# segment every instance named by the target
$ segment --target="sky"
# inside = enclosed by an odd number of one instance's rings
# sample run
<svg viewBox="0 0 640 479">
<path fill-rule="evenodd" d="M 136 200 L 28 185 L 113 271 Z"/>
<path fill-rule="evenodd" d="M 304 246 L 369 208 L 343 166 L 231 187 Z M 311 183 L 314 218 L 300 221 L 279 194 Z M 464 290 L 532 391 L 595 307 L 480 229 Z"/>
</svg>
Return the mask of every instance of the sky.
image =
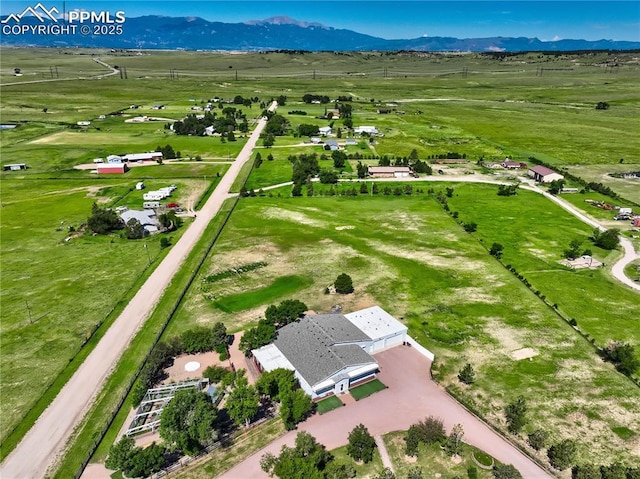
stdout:
<svg viewBox="0 0 640 479">
<path fill-rule="evenodd" d="M 556 1 L 550 0 L 528 1 L 511 1 L 453 0 L 443 1 L 333 0 L 313 1 L 297 0 L 279 1 L 261 0 L 257 1 L 165 0 L 108 1 L 104 0 L 66 0 L 66 9 L 125 11 L 128 18 L 145 15 L 196 16 L 209 20 L 234 23 L 264 19 L 275 16 L 288 16 L 301 21 L 316 22 L 335 28 L 343 28 L 387 39 L 404 39 L 425 36 L 448 36 L 462 38 L 503 36 L 512 37 L 536 37 L 545 41 L 564 39 L 598 40 L 602 39 L 640 41 L 640 1 L 632 0 L 615 1 L 591 0 Z M 21 10 L 40 1 L 47 8 L 55 6 L 62 12 L 62 0 L 4 1 L 0 2 L 0 14 L 4 15 Z"/>
</svg>

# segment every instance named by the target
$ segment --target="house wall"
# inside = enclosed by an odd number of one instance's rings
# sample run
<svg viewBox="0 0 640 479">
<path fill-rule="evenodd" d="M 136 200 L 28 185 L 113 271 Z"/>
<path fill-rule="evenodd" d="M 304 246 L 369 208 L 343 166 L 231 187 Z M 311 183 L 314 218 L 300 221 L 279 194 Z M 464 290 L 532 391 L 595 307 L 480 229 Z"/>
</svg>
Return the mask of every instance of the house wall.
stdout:
<svg viewBox="0 0 640 479">
<path fill-rule="evenodd" d="M 541 177 L 540 181 L 544 183 L 549 183 L 556 180 L 561 180 L 565 178 L 562 175 L 555 173 L 551 174 Z"/>
</svg>

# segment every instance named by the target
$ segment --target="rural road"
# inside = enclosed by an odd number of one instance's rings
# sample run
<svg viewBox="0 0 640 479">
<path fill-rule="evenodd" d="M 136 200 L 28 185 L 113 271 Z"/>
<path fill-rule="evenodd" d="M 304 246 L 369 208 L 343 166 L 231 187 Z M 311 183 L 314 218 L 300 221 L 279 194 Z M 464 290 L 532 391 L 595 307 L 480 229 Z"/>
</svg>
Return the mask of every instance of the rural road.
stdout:
<svg viewBox="0 0 640 479">
<path fill-rule="evenodd" d="M 261 119 L 238 156 L 192 223 L 105 334 L 98 344 L 14 450 L 0 466 L 0 478 L 5 479 L 31 479 L 42 478 L 64 451 L 65 446 L 73 431 L 87 412 L 106 380 L 138 330 L 148 317 L 188 255 L 201 237 L 210 221 L 214 218 L 227 198 L 227 194 L 243 165 L 250 160 L 252 151 L 266 123 L 266 119 Z M 275 102 L 268 108 L 273 111 L 278 106 Z"/>
</svg>

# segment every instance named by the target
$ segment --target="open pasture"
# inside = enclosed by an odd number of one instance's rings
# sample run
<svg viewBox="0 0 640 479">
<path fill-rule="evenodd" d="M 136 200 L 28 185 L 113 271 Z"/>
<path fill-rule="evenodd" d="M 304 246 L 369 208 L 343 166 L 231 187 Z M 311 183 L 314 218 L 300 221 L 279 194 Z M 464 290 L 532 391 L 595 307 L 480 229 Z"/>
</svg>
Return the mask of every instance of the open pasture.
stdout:
<svg viewBox="0 0 640 479">
<path fill-rule="evenodd" d="M 2 321 L 0 326 L 2 345 L 0 386 L 3 392 L 1 438 L 5 437 L 78 351 L 99 325 L 149 266 L 149 261 L 162 256 L 159 236 L 132 242 L 115 235 L 104 237 L 87 235 L 73 239 L 69 226 L 77 228 L 90 216 L 92 202 L 108 204 L 132 186 L 128 181 L 111 181 L 106 189 L 104 183 L 70 180 L 33 180 L 15 181 L 3 179 L 1 276 Z"/>
<path fill-rule="evenodd" d="M 98 54 L 107 64 L 125 66 L 130 77 L 6 85 L 17 80 L 8 69 L 25 57 L 25 76 L 46 73 L 58 57 L 70 62 L 69 70 L 107 72 L 87 55 L 72 56 L 55 50 L 2 49 L 2 123 L 19 123 L 19 128 L 1 131 L 2 164 L 26 162 L 31 170 L 2 173 L 2 341 L 3 439 L 94 328 L 144 272 L 148 262 L 143 245 L 118 238 L 85 237 L 64 242 L 66 226 L 86 220 L 92 203 L 139 204 L 129 190 L 139 178 L 151 185 L 176 183 L 197 191 L 227 166 L 211 163 L 235 158 L 244 141 L 222 143 L 219 138 L 177 137 L 164 130 L 164 122 L 132 124 L 123 120 L 141 115 L 178 119 L 213 97 L 258 96 L 263 102 L 282 94 L 289 98 L 279 111 L 297 124 L 329 122 L 310 119 L 325 107 L 300 103 L 304 93 L 353 96 L 354 125 L 375 125 L 386 135 L 359 152 L 404 156 L 417 149 L 421 157 L 455 151 L 475 160 L 538 157 L 559 166 L 581 165 L 581 176 L 624 163 L 639 164 L 640 141 L 635 133 L 640 106 L 636 85 L 639 66 L 627 55 L 615 56 L 621 66 L 610 74 L 602 67 L 612 58 L 605 53 L 590 56 L 529 54 L 497 59 L 481 55 L 285 54 L 218 55 L 201 52 L 153 52 L 139 56 L 110 55 L 107 51 L 76 51 Z M 439 356 L 434 371 L 440 381 L 501 428 L 503 404 L 524 393 L 530 404 L 532 428 L 543 427 L 559 439 L 580 432 L 584 459 L 633 461 L 638 453 L 640 399 L 636 387 L 597 357 L 593 348 L 489 255 L 483 246 L 495 241 L 505 244 L 505 258 L 601 344 L 611 337 L 638 343 L 633 320 L 638 298 L 609 279 L 605 271 L 567 271 L 555 262 L 571 239 L 587 237 L 590 229 L 531 193 L 522 192 L 517 198 L 497 198 L 493 187 L 453 185 L 458 195 L 449 201 L 463 221 L 477 221 L 479 232 L 469 235 L 425 194 L 410 197 L 288 198 L 289 187 L 272 192 L 284 196 L 243 199 L 166 334 L 221 320 L 234 332 L 257 320 L 267 305 L 294 296 L 319 312 L 341 303 L 345 312 L 377 303 L 409 325 L 411 334 Z M 185 156 L 202 156 L 203 161 L 134 168 L 123 177 L 102 179 L 70 167 L 110 154 L 152 150 L 168 143 Z M 259 189 L 292 178 L 288 155 L 310 151 L 298 137 L 278 137 L 274 148 L 260 148 L 264 164 L 252 173 L 246 188 Z M 323 293 L 341 271 L 353 276 L 357 293 L 346 297 Z M 207 275 L 259 261 L 266 267 L 210 284 L 203 281 Z M 473 387 L 460 387 L 455 376 L 464 362 L 472 362 L 478 377 Z M 375 110 L 393 101 L 404 114 L 379 115 Z M 539 354 L 517 362 L 512 353 L 527 348 Z M 157 237 L 148 241 L 152 259 L 161 254 Z M 593 248 L 596 257 L 610 264 L 616 256 Z M 297 277 L 295 290 L 281 287 L 283 278 Z M 608 101 L 610 110 L 594 110 L 597 101 Z M 306 116 L 286 115 L 297 108 L 310 111 Z M 73 125 L 85 120 L 93 121 L 85 131 Z M 169 81 L 169 69 L 178 69 L 179 79 Z M 35 369 L 43 379 L 35 385 L 30 380 Z M 225 313 L 214 302 L 231 302 Z M 97 117 L 122 110 L 126 116 Z M 619 194 L 635 194 L 631 183 Z M 166 110 L 152 110 L 155 104 L 166 104 Z M 617 435 L 623 425 L 633 433 Z M 255 104 L 248 117 L 260 114 Z M 563 68 L 540 73 L 541 68 Z"/>
</svg>

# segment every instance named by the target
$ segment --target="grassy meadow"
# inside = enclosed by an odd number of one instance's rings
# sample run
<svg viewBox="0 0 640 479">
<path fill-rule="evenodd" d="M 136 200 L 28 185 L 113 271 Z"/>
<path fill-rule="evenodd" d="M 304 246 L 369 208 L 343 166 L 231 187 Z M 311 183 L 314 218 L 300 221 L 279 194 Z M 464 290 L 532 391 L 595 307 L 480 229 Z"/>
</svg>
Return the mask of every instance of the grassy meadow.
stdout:
<svg viewBox="0 0 640 479">
<path fill-rule="evenodd" d="M 177 137 L 164 124 L 180 119 L 212 98 L 257 97 L 263 102 L 284 94 L 288 102 L 278 110 L 295 127 L 301 123 L 329 124 L 317 118 L 326 106 L 303 104 L 304 93 L 353 96 L 353 125 L 375 125 L 384 135 L 371 143 L 361 139 L 346 151 L 370 155 L 408 156 L 414 148 L 422 158 L 454 151 L 468 156 L 470 171 L 477 160 L 526 159 L 534 156 L 591 181 L 602 181 L 628 200 L 639 202 L 637 181 L 612 178 L 607 173 L 640 170 L 640 139 L 635 131 L 640 112 L 637 78 L 640 68 L 630 54 L 615 54 L 616 74 L 603 67 L 614 59 L 607 52 L 581 56 L 524 54 L 500 59 L 482 55 L 283 53 L 227 55 L 198 52 L 146 52 L 142 55 L 115 54 L 106 50 L 0 49 L 1 124 L 17 124 L 17 129 L 0 130 L 1 165 L 27 162 L 27 171 L 1 172 L 1 276 L 0 440 L 4 457 L 6 439 L 91 335 L 149 272 L 144 242 L 155 265 L 162 256 L 158 237 L 136 242 L 114 237 L 85 236 L 68 240 L 69 228 L 85 221 L 93 204 L 140 207 L 141 193 L 131 189 L 142 179 L 149 189 L 176 183 L 175 200 L 193 209 L 208 194 L 247 140 L 237 133 L 235 142 L 222 142 L 219 137 Z M 578 238 L 609 266 L 617 256 L 588 245 L 589 228 L 535 194 L 521 190 L 517 197 L 498 198 L 495 186 L 458 184 L 449 203 L 461 220 L 478 222 L 478 231 L 470 236 L 426 192 L 430 185 L 420 184 L 421 194 L 395 197 L 326 197 L 300 198 L 289 198 L 290 186 L 271 191 L 264 197 L 242 199 L 165 332 L 168 336 L 196 325 L 222 321 L 234 332 L 256 322 L 267 305 L 294 296 L 318 312 L 340 303 L 346 312 L 377 303 L 407 324 L 413 336 L 438 355 L 434 375 L 498 428 L 504 427 L 502 407 L 520 393 L 528 397 L 531 413 L 530 429 L 545 428 L 557 439 L 580 434 L 580 459 L 604 462 L 617 459 L 631 463 L 640 455 L 639 389 L 597 357 L 593 348 L 485 250 L 493 241 L 504 244 L 504 263 L 512 265 L 600 345 L 613 338 L 640 344 L 635 321 L 639 297 L 611 280 L 607 270 L 570 271 L 556 263 L 571 240 Z M 259 148 L 264 162 L 250 174 L 245 187 L 256 190 L 291 180 L 289 155 L 322 150 L 292 135 L 277 138 L 274 148 Z M 183 161 L 131 169 L 125 176 L 104 178 L 72 167 L 110 154 L 149 151 L 168 143 L 182 153 Z M 92 440 L 114 402 L 103 395 L 91 429 L 80 435 L 62 475 L 75 473 L 73 465 L 82 463 L 83 441 Z M 147 330 L 108 388 L 119 393 L 153 335 Z M 323 293 L 342 271 L 353 276 L 356 294 L 341 297 Z M 267 263 L 263 268 L 211 283 L 206 276 L 256 262 Z M 478 378 L 472 387 L 459 386 L 455 374 L 465 362 L 472 362 Z M 565 197 L 599 220 L 609 214 L 583 203 L 593 194 Z M 91 58 L 127 68 L 129 80 L 101 76 L 109 72 Z M 513 353 L 528 347 L 537 355 L 517 361 Z M 161 120 L 130 124 L 124 121 L 143 114 Z M 251 121 L 261 114 L 257 104 L 243 109 Z M 50 78 L 53 65 L 62 81 L 27 83 Z M 393 102 L 396 112 L 380 115 L 377 110 Z M 610 110 L 594 110 L 598 101 L 609 102 Z M 180 79 L 169 80 L 169 69 L 177 69 Z M 23 77 L 13 76 L 14 67 L 22 68 Z M 92 121 L 88 127 L 77 127 L 77 121 Z M 231 188 L 239 192 L 243 178 Z M 288 114 L 303 109 L 308 115 Z"/>
</svg>

